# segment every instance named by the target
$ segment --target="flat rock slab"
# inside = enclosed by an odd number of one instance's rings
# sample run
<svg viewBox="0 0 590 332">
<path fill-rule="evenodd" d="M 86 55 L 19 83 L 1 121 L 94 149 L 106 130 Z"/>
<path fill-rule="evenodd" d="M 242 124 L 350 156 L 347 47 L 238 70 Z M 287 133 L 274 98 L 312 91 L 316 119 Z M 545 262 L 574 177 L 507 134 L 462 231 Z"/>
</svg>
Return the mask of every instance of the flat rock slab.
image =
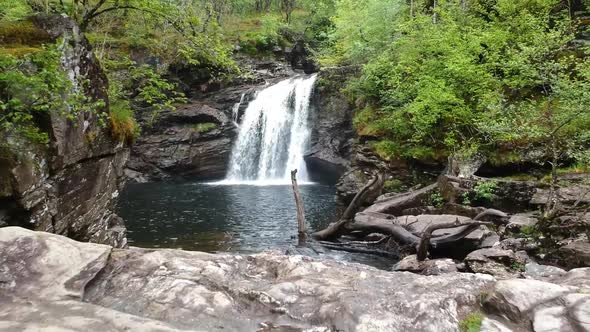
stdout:
<svg viewBox="0 0 590 332">
<path fill-rule="evenodd" d="M 88 303 L 70 300 L 49 302 L 45 301 L 22 301 L 16 300 L 10 303 L 0 303 L 0 331 L 14 332 L 19 331 L 67 332 L 78 331 L 92 332 L 96 331 L 105 332 L 132 331 L 159 332 L 172 332 L 183 331 L 173 327 L 166 323 L 125 313 L 111 309 Z M 199 331 L 192 328 L 191 331 Z"/>
<path fill-rule="evenodd" d="M 559 188 L 557 192 L 558 197 L 562 203 L 567 204 L 576 204 L 576 202 L 584 204 L 590 203 L 590 186 L 582 185 L 574 185 L 566 187 Z M 536 205 L 543 205 L 547 203 L 549 199 L 550 195 L 550 189 L 538 189 L 537 190 L 530 202 L 531 204 Z"/>
<path fill-rule="evenodd" d="M 405 272 L 388 272 L 361 265 L 316 260 L 301 256 L 288 256 L 271 252 L 248 256 L 210 254 L 177 250 L 112 249 L 108 247 L 89 243 L 79 243 L 61 236 L 10 227 L 0 229 L 0 250 L 2 278 L 0 285 L 0 331 L 37 330 L 41 327 L 54 331 L 95 331 L 99 325 L 101 331 L 171 331 L 175 330 L 220 331 L 255 331 L 265 327 L 270 331 L 457 331 L 459 320 L 475 309 L 480 294 L 493 286 L 495 279 L 487 275 L 451 273 L 440 276 L 421 276 Z"/>
<path fill-rule="evenodd" d="M 318 261 L 302 256 L 285 256 L 274 253 L 267 253 L 251 256 L 217 255 L 171 250 L 148 251 L 144 250 L 114 251 L 109 264 L 98 280 L 89 287 L 86 300 L 97 304 L 134 314 L 174 323 L 181 328 L 199 327 L 209 331 L 223 330 L 255 330 L 262 322 L 298 328 L 324 327 L 347 331 L 405 331 L 413 329 L 427 331 L 454 331 L 462 313 L 475 304 L 476 295 L 493 282 L 493 277 L 454 273 L 441 278 L 419 276 L 408 273 L 390 273 L 354 264 L 346 265 L 328 261 Z"/>
<path fill-rule="evenodd" d="M 497 248 L 486 248 L 482 249 L 479 249 L 470 253 L 465 257 L 464 261 L 467 267 L 472 271 L 476 273 L 487 273 L 503 279 L 512 278 L 516 277 L 518 273 L 510 268 L 515 263 L 522 263 L 515 253 L 509 250 L 505 250 Z"/>
<path fill-rule="evenodd" d="M 553 266 L 541 265 L 534 262 L 530 262 L 525 265 L 525 276 L 529 278 L 537 279 L 541 279 L 557 277 L 565 275 L 566 271 L 560 268 Z"/>
<path fill-rule="evenodd" d="M 418 261 L 416 255 L 410 255 L 403 258 L 403 259 L 393 266 L 392 271 L 405 271 L 417 273 L 425 275 L 438 275 L 447 273 L 458 272 L 457 266 L 455 262 L 451 259 L 433 259 L 422 261 Z"/>
<path fill-rule="evenodd" d="M 0 300 L 7 295 L 21 299 L 32 299 L 41 298 L 45 300 L 82 299 L 84 288 L 89 281 L 106 265 L 108 256 L 111 251 L 111 247 L 106 245 L 83 243 L 70 240 L 64 237 L 42 232 L 35 232 L 18 227 L 6 227 L 0 229 Z"/>
</svg>

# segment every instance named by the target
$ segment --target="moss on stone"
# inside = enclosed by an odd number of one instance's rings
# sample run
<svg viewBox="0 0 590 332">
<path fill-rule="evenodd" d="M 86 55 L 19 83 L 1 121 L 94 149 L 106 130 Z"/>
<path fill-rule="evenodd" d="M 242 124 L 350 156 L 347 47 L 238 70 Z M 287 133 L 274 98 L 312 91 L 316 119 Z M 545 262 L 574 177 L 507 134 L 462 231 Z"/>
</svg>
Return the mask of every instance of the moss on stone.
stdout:
<svg viewBox="0 0 590 332">
<path fill-rule="evenodd" d="M 0 55 L 7 55 L 12 56 L 17 58 L 30 54 L 35 53 L 42 50 L 42 48 L 38 47 L 34 47 L 23 45 L 11 45 L 4 47 L 0 47 Z"/>
<path fill-rule="evenodd" d="M 217 124 L 215 123 L 198 123 L 193 126 L 194 130 L 199 133 L 205 133 L 217 128 Z"/>
<path fill-rule="evenodd" d="M 31 21 L 24 21 L 4 22 L 0 22 L 0 44 L 9 46 L 12 45 L 21 45 L 33 47 L 34 46 L 39 46 L 51 40 L 50 35 L 45 31 L 35 26 Z"/>
</svg>

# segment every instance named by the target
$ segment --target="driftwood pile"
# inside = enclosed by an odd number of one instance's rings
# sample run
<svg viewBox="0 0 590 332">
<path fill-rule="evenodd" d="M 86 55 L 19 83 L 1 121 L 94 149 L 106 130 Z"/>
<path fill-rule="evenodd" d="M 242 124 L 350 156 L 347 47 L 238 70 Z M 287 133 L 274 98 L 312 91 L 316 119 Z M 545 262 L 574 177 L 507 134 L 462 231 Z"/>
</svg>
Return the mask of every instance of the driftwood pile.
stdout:
<svg viewBox="0 0 590 332">
<path fill-rule="evenodd" d="M 484 225 L 490 225 L 496 223 L 505 223 L 508 215 L 501 211 L 493 209 L 485 209 L 467 208 L 471 214 L 478 213 L 472 218 L 463 216 L 444 214 L 433 214 L 413 216 L 406 215 L 410 212 L 416 212 L 433 193 L 440 191 L 440 184 L 436 183 L 417 190 L 388 197 L 377 201 L 362 211 L 358 212 L 363 205 L 367 204 L 364 198 L 373 196 L 382 190 L 384 181 L 382 175 L 377 174 L 358 192 L 339 220 L 320 231 L 313 233 L 312 237 L 325 247 L 332 249 L 366 253 L 371 253 L 387 256 L 381 249 L 364 249 L 362 245 L 377 245 L 386 240 L 394 241 L 397 245 L 409 249 L 410 253 L 416 253 L 419 260 L 425 260 L 430 252 L 438 252 L 448 250 Z M 374 233 L 382 234 L 387 237 L 377 241 L 350 240 L 343 242 L 332 242 L 344 236 L 355 239 L 362 239 L 367 235 Z M 447 184 L 449 179 L 445 178 Z"/>
</svg>

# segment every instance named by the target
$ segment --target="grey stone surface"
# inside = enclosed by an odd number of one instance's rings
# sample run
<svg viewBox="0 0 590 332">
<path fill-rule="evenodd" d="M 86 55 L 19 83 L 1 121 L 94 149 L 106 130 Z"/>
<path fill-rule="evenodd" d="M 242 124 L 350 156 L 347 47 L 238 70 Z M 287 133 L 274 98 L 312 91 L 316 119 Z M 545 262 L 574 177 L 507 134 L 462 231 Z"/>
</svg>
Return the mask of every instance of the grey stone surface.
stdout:
<svg viewBox="0 0 590 332">
<path fill-rule="evenodd" d="M 590 289 L 590 267 L 586 268 L 579 268 L 568 271 L 565 275 L 558 277 L 553 278 L 551 282 L 567 285 L 579 287 L 583 289 Z"/>
<path fill-rule="evenodd" d="M 8 257 L 1 266 L 3 280 L 15 280 L 14 286 L 7 288 L 0 282 L 0 327 L 7 331 L 46 326 L 58 331 L 93 331 L 101 323 L 106 331 L 145 330 L 150 331 L 168 331 L 174 329 L 214 331 L 255 331 L 264 326 L 280 327 L 287 331 L 325 330 L 334 329 L 345 331 L 457 331 L 460 319 L 474 310 L 480 293 L 494 284 L 494 278 L 484 275 L 452 273 L 441 276 L 422 276 L 405 272 L 387 272 L 356 264 L 345 264 L 332 261 L 320 261 L 301 256 L 290 256 L 269 252 L 251 256 L 211 254 L 173 250 L 112 249 L 106 246 L 88 243 L 78 243 L 67 238 L 47 233 L 37 233 L 19 228 L 2 228 L 0 232 L 0 257 Z M 135 329 L 140 324 L 145 324 L 145 329 Z M 56 316 L 57 311 L 63 313 L 61 318 Z M 28 255 L 25 248 L 33 248 Z"/>
<path fill-rule="evenodd" d="M 486 317 L 485 317 L 482 322 L 480 330 L 480 332 L 513 332 L 513 330 L 508 327 L 501 322 L 497 320 Z"/>
<path fill-rule="evenodd" d="M 500 237 L 499 235 L 495 233 L 492 233 L 490 234 L 484 238 L 479 247 L 480 248 L 490 248 L 499 245 L 500 241 Z"/>
<path fill-rule="evenodd" d="M 431 259 L 423 261 L 418 261 L 416 255 L 410 255 L 405 257 L 400 261 L 393 266 L 393 271 L 405 271 L 417 273 L 425 275 L 438 275 L 448 273 L 456 272 L 458 271 L 457 267 L 455 263 L 452 259 Z"/>
<path fill-rule="evenodd" d="M 554 278 L 552 282 L 548 282 L 528 279 L 522 279 L 502 280 L 497 282 L 493 291 L 484 302 L 484 307 L 486 311 L 508 319 L 510 324 L 520 326 L 519 330 L 527 331 L 531 325 L 534 331 L 590 331 L 590 297 L 587 278 L 590 272 L 585 269 L 578 269 L 569 272 L 563 276 Z"/>
<path fill-rule="evenodd" d="M 111 309 L 83 302 L 70 300 L 50 301 L 37 300 L 29 301 L 14 300 L 8 303 L 0 303 L 0 331 L 11 332 L 21 331 L 63 332 L 92 332 L 96 331 L 107 332 L 132 331 L 159 332 L 171 332 L 188 331 L 175 328 L 163 322 L 128 314 Z M 195 328 L 190 331 L 206 331 Z"/>
<path fill-rule="evenodd" d="M 558 249 L 552 256 L 558 261 L 559 265 L 564 266 L 569 268 L 590 267 L 590 242 L 586 240 L 577 240 L 579 241 L 574 241 Z"/>
<path fill-rule="evenodd" d="M 525 266 L 525 276 L 531 278 L 536 279 L 551 278 L 565 275 L 567 272 L 560 268 L 552 266 L 545 265 L 541 265 L 534 262 L 528 262 Z"/>
<path fill-rule="evenodd" d="M 347 78 L 358 70 L 352 67 L 344 67 L 342 68 L 327 68 L 320 71 L 317 83 L 314 89 L 311 100 L 312 109 L 310 122 L 311 128 L 310 147 L 306 153 L 305 158 L 310 171 L 322 177 L 340 177 L 350 165 L 353 139 L 355 135 L 352 123 L 354 109 L 342 95 L 341 89 L 345 84 Z"/>
<path fill-rule="evenodd" d="M 513 251 L 496 248 L 486 248 L 484 249 L 479 249 L 468 254 L 464 260 L 466 265 L 469 270 L 478 273 L 484 273 L 493 275 L 502 278 L 512 278 L 517 276 L 519 271 L 516 271 L 512 268 L 518 264 L 524 266 L 524 262 L 520 261 Z"/>
<path fill-rule="evenodd" d="M 128 172 L 136 181 L 157 180 L 176 175 L 188 175 L 203 179 L 223 178 L 226 173 L 230 156 L 233 138 L 236 134 L 236 128 L 224 111 L 200 102 L 195 103 L 181 106 L 177 110 L 163 113 L 137 141 L 132 148 L 131 161 L 127 164 Z M 204 123 L 213 123 L 215 127 L 206 131 L 199 131 L 197 126 Z M 239 102 L 240 95 L 235 96 Z"/>
<path fill-rule="evenodd" d="M 407 272 L 388 272 L 357 264 L 318 260 L 298 255 L 288 256 L 273 252 L 250 255 L 212 254 L 174 250 L 114 249 L 110 246 L 77 242 L 59 235 L 32 231 L 17 227 L 0 228 L 0 331 L 244 331 L 457 331 L 460 320 L 476 310 L 483 297 L 484 318 L 481 331 L 576 331 L 590 331 L 590 268 L 574 269 L 561 276 L 546 279 L 552 282 L 527 279 L 497 280 L 489 275 L 451 272 L 438 276 L 423 276 Z"/>
<path fill-rule="evenodd" d="M 568 186 L 557 189 L 557 196 L 563 204 L 574 204 L 578 202 L 582 204 L 586 204 L 590 203 L 590 186 L 579 184 Z M 538 189 L 537 190 L 531 200 L 530 203 L 534 205 L 542 205 L 546 204 L 549 198 L 550 194 L 550 189 Z"/>
<path fill-rule="evenodd" d="M 518 213 L 511 216 L 506 227 L 511 230 L 518 231 L 522 228 L 525 227 L 531 227 L 537 224 L 538 220 L 528 213 Z"/>
</svg>

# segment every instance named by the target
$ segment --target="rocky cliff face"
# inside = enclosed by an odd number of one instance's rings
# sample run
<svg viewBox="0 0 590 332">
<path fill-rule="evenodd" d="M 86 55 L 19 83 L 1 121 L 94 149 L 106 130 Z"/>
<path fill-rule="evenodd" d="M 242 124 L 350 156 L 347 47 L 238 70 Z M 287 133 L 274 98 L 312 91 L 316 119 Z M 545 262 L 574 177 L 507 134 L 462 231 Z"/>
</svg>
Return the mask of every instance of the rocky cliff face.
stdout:
<svg viewBox="0 0 590 332">
<path fill-rule="evenodd" d="M 144 130 L 144 134 L 137 141 L 132 149 L 132 157 L 128 164 L 126 172 L 128 176 L 141 182 L 148 180 L 158 180 L 174 175 L 191 175 L 201 179 L 209 179 L 223 177 L 230 155 L 232 139 L 235 135 L 234 126 L 229 117 L 222 111 L 205 104 L 197 103 L 183 106 L 172 112 L 168 112 L 159 118 L 156 123 Z"/>
<path fill-rule="evenodd" d="M 305 154 L 305 160 L 312 175 L 319 180 L 331 180 L 335 181 L 349 168 L 354 135 L 352 123 L 353 113 L 353 108 L 340 91 L 344 86 L 347 76 L 354 74 L 359 69 L 352 67 L 326 68 L 320 72 L 311 100 L 312 110 L 310 124 L 312 124 L 311 143 L 309 151 Z"/>
<path fill-rule="evenodd" d="M 128 149 L 123 144 L 113 140 L 108 127 L 99 125 L 99 115 L 108 111 L 107 80 L 87 41 L 72 21 L 61 16 L 33 17 L 32 22 L 40 29 L 46 30 L 51 39 L 47 42 L 57 42 L 62 52 L 62 66 L 76 87 L 81 78 L 89 83 L 79 87 L 90 100 L 103 102 L 105 106 L 96 112 L 82 112 L 73 119 L 65 119 L 58 110 L 52 110 L 47 117 L 39 119 L 40 127 L 48 131 L 50 138 L 49 146 L 33 146 L 15 137 L 11 138 L 10 146 L 0 160 L 0 225 L 17 225 L 32 229 L 62 234 L 78 240 L 104 243 L 117 247 L 126 246 L 125 228 L 122 221 L 112 210 L 115 201 L 123 182 L 123 167 L 128 158 Z"/>
<path fill-rule="evenodd" d="M 371 137 L 358 137 L 353 126 L 355 106 L 351 105 L 342 91 L 349 79 L 359 74 L 360 67 L 345 67 L 325 68 L 320 71 L 318 81 L 315 88 L 312 101 L 313 110 L 310 122 L 312 126 L 311 145 L 305 157 L 308 166 L 315 180 L 335 182 L 337 191 L 336 196 L 338 202 L 342 204 L 348 204 L 354 196 L 370 179 L 373 173 L 380 172 L 388 176 L 403 179 L 412 178 L 411 166 L 402 161 L 385 161 L 371 149 Z"/>
</svg>

